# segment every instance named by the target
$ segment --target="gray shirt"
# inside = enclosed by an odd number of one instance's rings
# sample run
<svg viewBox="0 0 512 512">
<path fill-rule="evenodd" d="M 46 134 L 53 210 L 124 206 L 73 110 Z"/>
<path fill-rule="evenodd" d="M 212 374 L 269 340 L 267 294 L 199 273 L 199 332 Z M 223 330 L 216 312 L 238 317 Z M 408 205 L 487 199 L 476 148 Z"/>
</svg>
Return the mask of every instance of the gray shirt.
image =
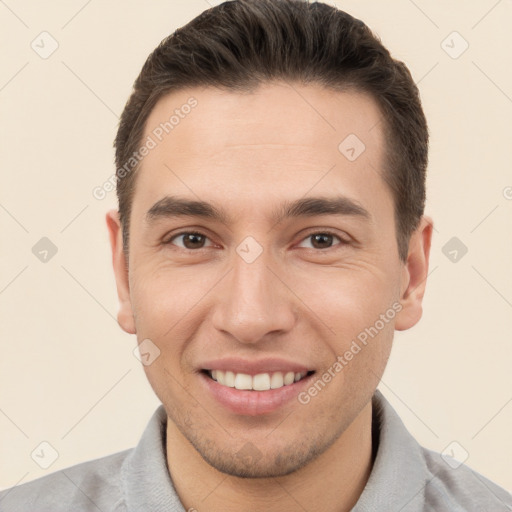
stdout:
<svg viewBox="0 0 512 512">
<path fill-rule="evenodd" d="M 115 512 L 128 511 L 133 512 L 152 511 L 185 512 L 173 486 L 166 464 L 165 434 L 166 430 L 166 413 L 161 405 L 152 417 L 136 447 L 116 454 L 79 464 L 7 490 L 0 493 L 0 512 L 67 512 L 90 511 Z M 512 510 L 512 495 L 468 467 L 446 462 L 440 454 L 421 447 L 407 430 L 395 411 L 380 392 L 376 391 L 373 398 L 373 407 L 378 445 L 374 466 L 366 486 L 352 512 L 446 512 L 499 512 Z"/>
</svg>

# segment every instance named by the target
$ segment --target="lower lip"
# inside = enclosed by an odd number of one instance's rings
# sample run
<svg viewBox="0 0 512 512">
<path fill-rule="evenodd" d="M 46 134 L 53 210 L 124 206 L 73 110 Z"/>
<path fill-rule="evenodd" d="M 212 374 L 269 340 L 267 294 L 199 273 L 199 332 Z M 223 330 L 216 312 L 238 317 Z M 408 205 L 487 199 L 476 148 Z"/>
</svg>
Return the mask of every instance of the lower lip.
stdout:
<svg viewBox="0 0 512 512">
<path fill-rule="evenodd" d="M 272 389 L 264 391 L 244 390 L 240 390 L 222 385 L 205 374 L 201 372 L 200 377 L 211 395 L 222 405 L 235 414 L 254 416 L 271 413 L 282 407 L 289 402 L 298 396 L 302 388 L 305 387 L 310 379 L 314 374 L 309 375 L 297 382 L 277 389 Z"/>
</svg>

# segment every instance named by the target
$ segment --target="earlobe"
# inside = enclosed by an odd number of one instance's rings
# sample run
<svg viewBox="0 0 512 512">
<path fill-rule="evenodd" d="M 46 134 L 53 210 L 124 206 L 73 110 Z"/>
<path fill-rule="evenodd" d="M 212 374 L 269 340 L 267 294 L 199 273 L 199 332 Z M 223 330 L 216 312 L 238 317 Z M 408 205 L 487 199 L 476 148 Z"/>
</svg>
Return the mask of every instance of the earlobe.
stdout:
<svg viewBox="0 0 512 512">
<path fill-rule="evenodd" d="M 402 309 L 396 317 L 395 330 L 405 330 L 410 328 L 416 324 L 420 319 L 422 315 L 422 302 L 426 287 L 426 282 L 428 274 L 429 260 L 433 227 L 433 223 L 431 217 L 423 216 L 418 227 L 411 236 L 409 244 L 409 250 L 407 260 L 404 265 L 402 275 L 402 286 L 400 298 Z"/>
<path fill-rule="evenodd" d="M 136 330 L 133 312 L 131 302 L 128 273 L 128 267 L 123 249 L 122 230 L 118 210 L 110 210 L 106 215 L 106 220 L 112 252 L 112 261 L 116 283 L 117 291 L 120 305 L 117 317 L 120 327 L 126 332 L 130 334 L 136 334 Z"/>
</svg>

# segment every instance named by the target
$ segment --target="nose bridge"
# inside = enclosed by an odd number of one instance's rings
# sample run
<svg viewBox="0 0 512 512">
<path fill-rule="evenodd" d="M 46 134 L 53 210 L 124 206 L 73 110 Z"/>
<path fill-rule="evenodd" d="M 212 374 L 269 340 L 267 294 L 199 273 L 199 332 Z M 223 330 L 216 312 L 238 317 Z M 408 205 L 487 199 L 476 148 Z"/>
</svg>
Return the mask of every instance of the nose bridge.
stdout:
<svg viewBox="0 0 512 512">
<path fill-rule="evenodd" d="M 256 259 L 252 261 L 237 253 L 233 257 L 232 270 L 225 281 L 215 306 L 214 323 L 217 329 L 229 333 L 239 341 L 245 343 L 254 343 L 263 338 L 268 333 L 276 331 L 285 331 L 291 329 L 295 320 L 290 296 L 286 292 L 285 287 L 268 267 L 271 266 L 270 255 L 264 250 Z"/>
<path fill-rule="evenodd" d="M 235 262 L 233 272 L 231 278 L 232 282 L 233 300 L 235 304 L 241 304 L 252 305 L 253 312 L 257 310 L 261 313 L 271 309 L 271 304 L 274 300 L 269 282 L 275 278 L 268 268 L 268 258 L 262 255 L 256 260 L 250 263 L 243 260 L 243 258 L 234 258 Z"/>
</svg>

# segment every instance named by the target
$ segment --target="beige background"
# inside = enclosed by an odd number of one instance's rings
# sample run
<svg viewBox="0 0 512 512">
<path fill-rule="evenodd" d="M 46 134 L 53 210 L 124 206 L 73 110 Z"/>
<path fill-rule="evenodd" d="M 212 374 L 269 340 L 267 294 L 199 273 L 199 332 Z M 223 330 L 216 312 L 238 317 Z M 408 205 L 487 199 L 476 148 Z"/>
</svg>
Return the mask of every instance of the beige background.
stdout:
<svg viewBox="0 0 512 512">
<path fill-rule="evenodd" d="M 109 178 L 114 171 L 112 144 L 118 120 L 134 80 L 148 54 L 160 40 L 209 6 L 205 0 L 143 1 L 112 0 L 108 2 L 77 0 L 47 2 L 7 0 L 0 2 L 0 35 L 3 58 L 0 76 L 1 161 L 0 218 L 2 237 L 0 292 L 2 356 L 0 360 L 0 488 L 27 481 L 64 467 L 134 446 L 158 403 L 134 354 L 135 338 L 122 333 L 116 322 L 117 303 L 104 218 L 106 210 L 116 205 L 114 192 L 101 202 L 92 197 L 92 189 Z M 436 221 L 423 321 L 411 331 L 397 334 L 392 356 L 380 387 L 416 438 L 426 446 L 442 452 L 454 439 L 469 453 L 467 464 L 512 491 L 512 387 L 511 383 L 512 277 L 512 184 L 511 161 L 512 75 L 510 63 L 512 4 L 511 0 L 451 1 L 438 0 L 338 1 L 337 6 L 366 21 L 397 57 L 406 61 L 419 85 L 432 134 L 427 211 Z M 60 454 L 46 471 L 36 464 L 30 454 L 45 440 Z M 48 31 L 60 47 L 44 60 L 30 46 L 42 31 Z M 59 251 L 44 264 L 31 251 L 41 237 L 48 237 Z M 466 245 L 469 251 L 454 264 L 441 249 L 454 236 Z M 463 48 L 463 41 L 452 35 L 442 43 L 455 30 L 470 46 L 458 59 L 450 57 Z M 465 454 L 456 446 L 455 455 Z"/>
</svg>

